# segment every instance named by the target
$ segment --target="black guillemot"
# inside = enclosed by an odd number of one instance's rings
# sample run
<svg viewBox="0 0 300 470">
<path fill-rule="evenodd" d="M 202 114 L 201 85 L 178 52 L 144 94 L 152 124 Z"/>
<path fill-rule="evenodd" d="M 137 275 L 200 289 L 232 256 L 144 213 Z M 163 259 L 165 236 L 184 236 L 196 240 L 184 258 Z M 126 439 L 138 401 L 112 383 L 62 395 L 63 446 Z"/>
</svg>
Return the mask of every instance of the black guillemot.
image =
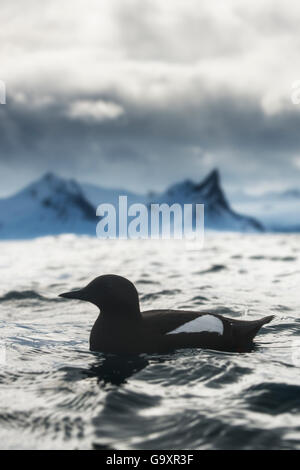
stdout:
<svg viewBox="0 0 300 470">
<path fill-rule="evenodd" d="M 232 352 L 245 352 L 251 349 L 254 338 L 262 326 L 272 320 L 272 315 L 253 321 L 239 320 L 225 317 L 218 314 L 179 310 L 158 310 L 140 311 L 138 293 L 133 283 L 123 277 L 116 275 L 104 275 L 96 278 L 82 289 L 61 294 L 63 298 L 84 300 L 92 303 L 100 309 L 100 313 L 91 331 L 90 338 L 90 350 L 108 353 L 123 354 L 152 353 L 163 353 L 182 348 L 201 348 Z"/>
</svg>

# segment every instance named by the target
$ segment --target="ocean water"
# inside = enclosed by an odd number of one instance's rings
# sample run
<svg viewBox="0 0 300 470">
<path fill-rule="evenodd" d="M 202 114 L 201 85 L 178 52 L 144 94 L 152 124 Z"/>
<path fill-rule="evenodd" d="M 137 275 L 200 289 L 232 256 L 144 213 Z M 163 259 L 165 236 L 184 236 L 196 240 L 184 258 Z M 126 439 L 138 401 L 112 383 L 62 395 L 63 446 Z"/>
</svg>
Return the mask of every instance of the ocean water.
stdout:
<svg viewBox="0 0 300 470">
<path fill-rule="evenodd" d="M 300 449 L 300 318 L 299 297 L 300 275 L 300 235 L 251 235 L 207 233 L 202 250 L 195 242 L 188 245 L 181 241 L 101 241 L 97 239 L 69 235 L 26 241 L 0 242 L 0 448 L 50 449 Z M 209 350 L 189 349 L 166 355 L 143 355 L 136 357 L 121 357 L 88 352 L 89 332 L 97 316 L 97 309 L 91 304 L 57 298 L 58 293 L 81 287 L 99 274 L 112 273 L 123 275 L 135 283 L 139 291 L 142 310 L 157 308 L 180 308 L 221 313 L 235 318 L 254 319 L 271 314 L 275 315 L 273 322 L 265 326 L 257 337 L 254 350 L 244 354 L 223 353 Z"/>
</svg>

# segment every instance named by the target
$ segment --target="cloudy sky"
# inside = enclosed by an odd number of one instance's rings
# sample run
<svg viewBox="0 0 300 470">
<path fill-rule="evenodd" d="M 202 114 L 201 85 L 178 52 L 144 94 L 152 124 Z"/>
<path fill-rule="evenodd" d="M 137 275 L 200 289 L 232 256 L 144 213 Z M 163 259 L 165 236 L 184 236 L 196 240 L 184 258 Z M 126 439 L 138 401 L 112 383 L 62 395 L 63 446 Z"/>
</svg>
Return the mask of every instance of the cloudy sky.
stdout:
<svg viewBox="0 0 300 470">
<path fill-rule="evenodd" d="M 198 0 L 52 0 L 26 0 L 26 7 L 16 0 L 1 0 L 0 59 L 0 79 L 6 84 L 6 104 L 0 104 L 0 196 L 10 193 L 50 169 L 64 176 L 92 182 L 105 186 L 122 187 L 142 192 L 152 189 L 163 189 L 169 184 L 188 177 L 198 181 L 215 166 L 220 168 L 226 190 L 233 193 L 242 189 L 253 192 L 300 186 L 300 104 L 292 104 L 291 94 L 300 99 L 300 37 L 299 33 L 300 3 L 296 1 L 227 0 L 223 2 Z"/>
</svg>

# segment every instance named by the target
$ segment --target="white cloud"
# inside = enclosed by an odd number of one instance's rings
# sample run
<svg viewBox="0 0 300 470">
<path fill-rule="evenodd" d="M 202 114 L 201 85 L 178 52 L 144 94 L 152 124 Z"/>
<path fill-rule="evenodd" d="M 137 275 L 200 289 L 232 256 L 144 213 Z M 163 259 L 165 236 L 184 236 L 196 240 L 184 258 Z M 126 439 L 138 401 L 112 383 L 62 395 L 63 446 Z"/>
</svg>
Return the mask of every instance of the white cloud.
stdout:
<svg viewBox="0 0 300 470">
<path fill-rule="evenodd" d="M 93 101 L 91 100 L 77 100 L 69 105 L 67 110 L 67 114 L 70 118 L 75 119 L 81 119 L 86 120 L 97 121 L 101 122 L 107 120 L 115 119 L 119 117 L 124 113 L 124 109 L 120 106 L 112 102 L 107 102 L 100 100 Z"/>
</svg>

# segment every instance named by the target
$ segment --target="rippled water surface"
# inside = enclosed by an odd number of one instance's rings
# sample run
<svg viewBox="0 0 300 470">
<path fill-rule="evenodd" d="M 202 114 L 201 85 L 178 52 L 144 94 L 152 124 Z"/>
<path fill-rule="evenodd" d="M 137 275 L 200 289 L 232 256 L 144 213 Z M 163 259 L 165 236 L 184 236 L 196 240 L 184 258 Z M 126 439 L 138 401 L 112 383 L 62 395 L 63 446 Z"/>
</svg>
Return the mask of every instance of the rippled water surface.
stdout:
<svg viewBox="0 0 300 470">
<path fill-rule="evenodd" d="M 300 320 L 299 297 L 300 275 L 300 237 L 296 235 L 253 235 L 207 234 L 204 248 L 200 251 L 195 243 L 187 246 L 183 242 L 125 241 L 102 241 L 86 237 L 65 236 L 20 242 L 1 242 L 0 332 L 0 448 L 129 449 L 207 449 L 300 448 Z M 235 318 L 252 319 L 275 313 L 275 320 L 262 329 L 252 353 L 237 354 L 191 349 L 168 354 L 122 358 L 88 352 L 88 336 L 97 315 L 97 309 L 90 304 L 56 298 L 59 293 L 82 286 L 96 276 L 105 273 L 121 274 L 135 282 L 140 294 L 142 309 L 163 308 L 181 308 L 222 313 Z"/>
</svg>

